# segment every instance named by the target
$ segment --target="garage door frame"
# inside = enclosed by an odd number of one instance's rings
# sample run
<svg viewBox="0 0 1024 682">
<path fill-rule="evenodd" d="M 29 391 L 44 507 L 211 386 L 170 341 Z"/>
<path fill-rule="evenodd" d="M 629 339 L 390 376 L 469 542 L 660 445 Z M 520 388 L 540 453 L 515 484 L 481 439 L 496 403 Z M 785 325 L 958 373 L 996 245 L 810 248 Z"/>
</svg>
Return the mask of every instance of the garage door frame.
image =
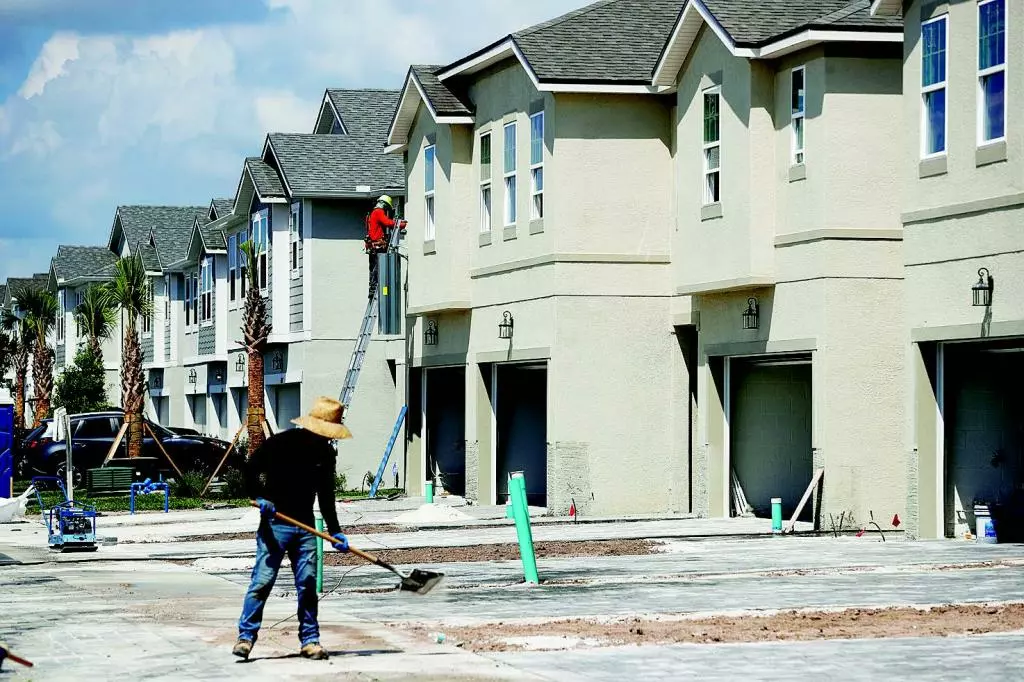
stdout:
<svg viewBox="0 0 1024 682">
<path fill-rule="evenodd" d="M 498 404 L 497 400 L 498 392 L 498 377 L 499 367 L 504 367 L 528 365 L 543 365 L 547 382 L 547 391 L 550 395 L 550 375 L 551 367 L 549 359 L 531 359 L 491 363 L 490 397 L 491 401 L 490 422 L 490 470 L 493 480 L 490 486 L 489 505 L 497 505 L 498 441 Z M 545 428 L 550 429 L 550 401 L 548 394 L 545 402 Z"/>
<path fill-rule="evenodd" d="M 421 371 L 420 382 L 420 443 L 419 454 L 421 478 L 420 484 L 421 494 L 425 496 L 425 483 L 430 473 L 427 469 L 428 430 L 427 411 L 429 372 L 435 370 L 464 368 L 468 373 L 469 369 L 468 364 L 462 364 L 442 364 L 419 367 Z"/>
</svg>

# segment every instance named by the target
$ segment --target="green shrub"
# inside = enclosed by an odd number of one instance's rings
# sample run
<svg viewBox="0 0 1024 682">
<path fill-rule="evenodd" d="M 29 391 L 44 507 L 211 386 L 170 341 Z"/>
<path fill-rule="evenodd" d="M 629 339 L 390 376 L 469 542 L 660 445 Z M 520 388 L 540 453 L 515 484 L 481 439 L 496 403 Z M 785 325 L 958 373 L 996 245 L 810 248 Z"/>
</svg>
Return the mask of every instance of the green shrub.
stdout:
<svg viewBox="0 0 1024 682">
<path fill-rule="evenodd" d="M 335 477 L 335 494 L 342 494 L 346 492 L 347 488 L 347 477 L 345 473 L 338 473 Z"/>
<path fill-rule="evenodd" d="M 172 483 L 171 488 L 172 495 L 179 498 L 198 498 L 206 485 L 206 478 L 201 472 L 195 471 L 186 471 Z"/>
<path fill-rule="evenodd" d="M 224 484 L 222 491 L 223 496 L 230 498 L 242 498 L 246 496 L 246 487 L 244 473 L 236 469 L 230 469 L 223 473 L 222 477 Z"/>
</svg>

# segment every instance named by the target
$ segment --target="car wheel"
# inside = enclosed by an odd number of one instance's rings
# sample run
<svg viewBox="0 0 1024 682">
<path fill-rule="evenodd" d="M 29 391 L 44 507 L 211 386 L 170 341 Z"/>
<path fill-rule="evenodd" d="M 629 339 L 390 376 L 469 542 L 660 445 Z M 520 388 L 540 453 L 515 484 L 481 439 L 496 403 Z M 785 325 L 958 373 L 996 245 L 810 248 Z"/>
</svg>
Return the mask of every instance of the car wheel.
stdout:
<svg viewBox="0 0 1024 682">
<path fill-rule="evenodd" d="M 72 465 L 72 480 L 73 484 L 76 489 L 82 485 L 83 477 L 80 469 L 78 466 Z M 62 483 L 66 483 L 66 463 L 62 462 L 56 467 L 55 475 Z"/>
</svg>

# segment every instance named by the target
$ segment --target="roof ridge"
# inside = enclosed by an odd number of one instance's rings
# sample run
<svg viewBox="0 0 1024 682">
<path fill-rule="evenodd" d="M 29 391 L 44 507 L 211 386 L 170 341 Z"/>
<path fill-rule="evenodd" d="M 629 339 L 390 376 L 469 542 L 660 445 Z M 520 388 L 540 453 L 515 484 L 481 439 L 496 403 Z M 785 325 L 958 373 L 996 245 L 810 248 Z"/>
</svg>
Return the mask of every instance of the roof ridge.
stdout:
<svg viewBox="0 0 1024 682">
<path fill-rule="evenodd" d="M 852 0 L 848 5 L 821 16 L 807 23 L 832 23 L 848 17 L 870 7 L 871 5 L 871 0 Z"/>
<path fill-rule="evenodd" d="M 546 21 L 510 34 L 511 36 L 528 35 L 553 27 L 570 20 L 617 2 L 622 0 L 598 0 L 598 1 Z"/>
</svg>

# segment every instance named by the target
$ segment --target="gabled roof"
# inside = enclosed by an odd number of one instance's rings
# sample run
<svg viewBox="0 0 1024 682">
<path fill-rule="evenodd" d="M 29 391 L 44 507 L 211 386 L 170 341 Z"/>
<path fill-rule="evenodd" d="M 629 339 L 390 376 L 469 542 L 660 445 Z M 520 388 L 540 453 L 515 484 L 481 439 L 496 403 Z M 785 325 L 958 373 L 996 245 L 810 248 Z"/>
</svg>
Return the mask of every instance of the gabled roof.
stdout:
<svg viewBox="0 0 1024 682">
<path fill-rule="evenodd" d="M 222 218 L 230 214 L 233 210 L 234 198 L 216 198 L 211 201 L 208 217 L 210 221 Z"/>
<path fill-rule="evenodd" d="M 412 65 L 409 70 L 389 127 L 386 141 L 390 152 L 405 145 L 421 102 L 425 107 L 436 124 L 472 124 L 474 120 L 472 106 L 468 99 L 440 81 L 436 74 L 445 67 L 433 65 Z"/>
<path fill-rule="evenodd" d="M 170 264 L 184 257 L 192 225 L 196 217 L 207 215 L 208 206 L 120 206 L 117 210 L 108 246 L 111 251 L 116 253 L 121 231 L 133 254 L 140 255 L 149 271 L 160 271 L 162 263 Z"/>
<path fill-rule="evenodd" d="M 246 162 L 246 167 L 254 183 L 256 190 L 262 198 L 285 198 L 285 191 L 277 171 L 260 157 L 247 157 Z"/>
<path fill-rule="evenodd" d="M 48 283 L 49 277 L 49 273 L 36 273 L 31 277 L 27 278 L 19 277 L 9 277 L 7 281 L 6 295 L 8 303 L 12 303 L 16 299 L 19 292 L 24 288 L 46 288 Z"/>
<path fill-rule="evenodd" d="M 386 135 L 389 121 L 401 94 L 399 90 L 375 89 L 326 89 L 314 132 L 320 134 L 331 133 L 335 119 L 341 124 L 343 134 L 356 133 L 370 136 L 377 135 L 383 139 Z"/>
<path fill-rule="evenodd" d="M 674 85 L 679 72 L 701 29 L 706 26 L 718 37 L 734 56 L 755 59 L 775 58 L 819 43 L 837 41 L 862 42 L 902 42 L 902 22 L 899 18 L 871 16 L 869 0 L 686 0 L 659 60 L 651 82 L 656 87 L 670 87 Z"/>
<path fill-rule="evenodd" d="M 289 196 L 293 198 L 310 197 L 333 198 L 360 198 L 385 192 L 404 195 L 405 177 L 402 159 L 385 153 L 379 137 L 357 134 L 339 135 L 292 134 L 269 134 L 264 145 L 264 160 L 273 163 L 279 170 Z"/>
<path fill-rule="evenodd" d="M 174 265 L 176 268 L 188 264 L 195 264 L 202 253 L 227 253 L 227 242 L 225 231 L 247 222 L 247 217 L 243 214 L 228 213 L 227 215 L 214 221 L 208 221 L 197 218 L 193 226 L 185 258 Z"/>
<path fill-rule="evenodd" d="M 870 11 L 873 16 L 900 16 L 903 4 L 902 0 L 873 0 Z"/>
<path fill-rule="evenodd" d="M 118 257 L 108 248 L 100 246 L 81 246 L 59 245 L 57 254 L 51 260 L 51 268 L 56 281 L 52 284 L 63 283 L 70 283 L 81 278 L 87 278 L 103 268 L 114 263 Z"/>
</svg>

